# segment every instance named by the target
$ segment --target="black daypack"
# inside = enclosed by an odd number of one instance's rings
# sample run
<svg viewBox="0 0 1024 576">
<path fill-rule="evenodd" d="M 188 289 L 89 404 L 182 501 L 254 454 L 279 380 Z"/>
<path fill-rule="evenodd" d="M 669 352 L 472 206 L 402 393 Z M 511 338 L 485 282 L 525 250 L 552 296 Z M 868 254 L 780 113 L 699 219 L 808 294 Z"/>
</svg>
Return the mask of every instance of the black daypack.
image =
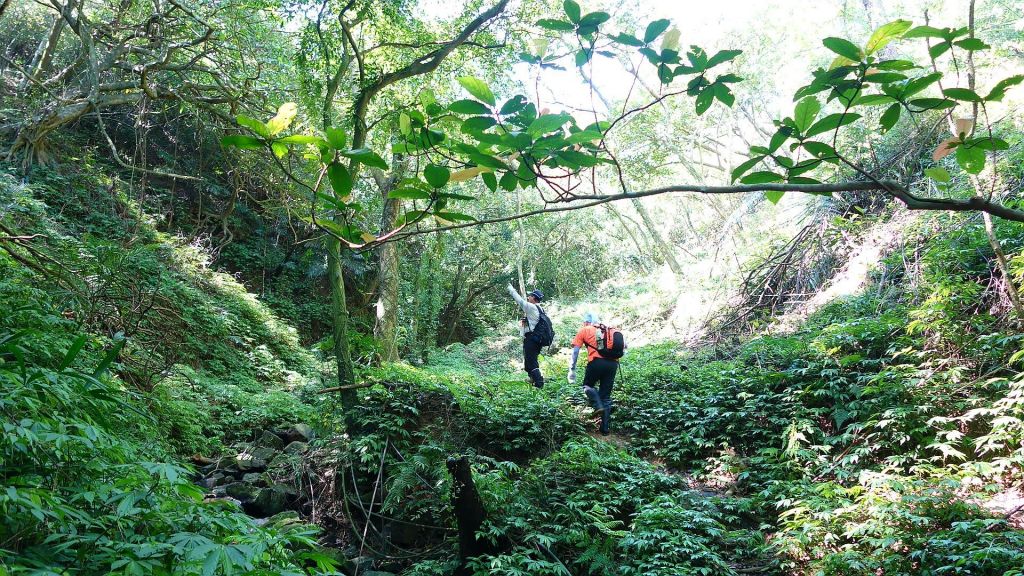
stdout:
<svg viewBox="0 0 1024 576">
<path fill-rule="evenodd" d="M 606 326 L 599 323 L 596 327 L 595 337 L 597 346 L 595 349 L 600 357 L 612 360 L 616 360 L 623 357 L 625 348 L 624 336 L 621 331 L 615 328 Z"/>
<path fill-rule="evenodd" d="M 554 338 L 554 332 L 552 324 L 549 318 L 540 306 L 537 306 L 539 313 L 539 318 L 532 332 L 532 336 L 540 346 L 550 346 Z"/>
</svg>

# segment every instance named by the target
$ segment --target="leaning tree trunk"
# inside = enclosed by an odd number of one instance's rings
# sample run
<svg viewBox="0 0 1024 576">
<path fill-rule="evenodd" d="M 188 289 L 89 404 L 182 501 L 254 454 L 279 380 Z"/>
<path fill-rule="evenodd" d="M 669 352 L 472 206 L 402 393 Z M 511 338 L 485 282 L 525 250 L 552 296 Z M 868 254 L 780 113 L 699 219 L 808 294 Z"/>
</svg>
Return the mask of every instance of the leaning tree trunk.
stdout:
<svg viewBox="0 0 1024 576">
<path fill-rule="evenodd" d="M 640 200 L 635 197 L 632 202 L 641 219 L 648 234 L 674 275 L 681 276 L 683 272 L 682 268 L 675 256 L 673 248 L 661 235 L 654 223 L 650 215 Z"/>
</svg>

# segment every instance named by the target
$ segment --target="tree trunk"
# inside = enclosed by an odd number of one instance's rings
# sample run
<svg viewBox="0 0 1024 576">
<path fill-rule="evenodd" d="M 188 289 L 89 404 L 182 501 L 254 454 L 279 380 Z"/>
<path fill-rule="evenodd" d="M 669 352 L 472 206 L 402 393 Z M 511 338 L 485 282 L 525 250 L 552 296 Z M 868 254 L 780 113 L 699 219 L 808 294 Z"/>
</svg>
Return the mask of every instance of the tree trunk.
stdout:
<svg viewBox="0 0 1024 576">
<path fill-rule="evenodd" d="M 486 518 L 487 514 L 473 480 L 471 467 L 466 456 L 456 458 L 448 458 L 447 466 L 453 480 L 452 487 L 452 501 L 458 530 L 459 548 L 459 564 L 454 573 L 457 576 L 470 576 L 474 573 L 467 566 L 469 559 L 485 554 L 494 554 L 507 547 L 507 541 L 501 538 L 496 546 L 486 539 L 478 539 L 476 535 Z"/>
<path fill-rule="evenodd" d="M 1010 270 L 1007 259 L 995 231 L 991 215 L 985 212 L 983 218 L 987 238 L 996 258 L 996 264 L 1005 282 L 1008 296 L 1013 306 L 1015 314 L 1019 320 L 1024 320 L 1024 310 Z M 976 87 L 976 74 L 972 51 L 967 51 L 967 67 L 968 87 L 973 91 Z M 969 37 L 973 39 L 975 28 L 975 0 L 971 0 L 969 4 Z M 980 178 L 976 175 L 970 175 L 970 180 L 977 196 L 982 196 L 982 190 Z M 978 103 L 973 103 L 973 120 L 975 128 L 978 120 Z M 951 129 L 956 137 L 955 129 Z"/>
<path fill-rule="evenodd" d="M 340 242 L 332 237 L 328 240 L 327 247 L 329 268 L 328 270 L 332 300 L 333 333 L 334 345 L 333 349 L 337 363 L 337 380 L 340 387 L 351 386 L 355 384 L 355 377 L 348 342 L 348 330 L 349 316 L 345 295 L 345 282 L 342 263 L 342 247 Z M 340 394 L 345 419 L 348 424 L 351 420 L 351 412 L 349 408 L 355 405 L 357 400 L 357 392 L 353 389 L 343 389 Z"/>
<path fill-rule="evenodd" d="M 382 361 L 393 362 L 398 359 L 397 332 L 398 316 L 397 311 L 399 299 L 399 242 L 387 242 L 380 247 L 379 258 L 379 298 L 377 306 L 377 321 L 375 325 L 374 335 L 381 345 Z M 393 228 L 399 212 L 399 201 L 395 199 L 385 199 L 382 227 L 385 231 Z"/>
<path fill-rule="evenodd" d="M 651 239 L 657 247 L 662 256 L 665 260 L 673 274 L 677 276 L 681 276 L 683 271 L 681 266 L 675 257 L 673 248 L 662 238 L 653 221 L 640 199 L 634 198 L 632 201 L 634 207 L 637 211 Z"/>
<path fill-rule="evenodd" d="M 392 362 L 398 360 L 398 349 L 397 336 L 400 274 L 399 269 L 401 244 L 397 242 L 387 242 L 378 249 L 378 276 L 379 298 L 377 305 L 377 316 L 374 328 L 374 335 L 381 345 L 381 361 Z M 395 228 L 401 209 L 401 200 L 387 197 L 398 181 L 403 177 L 405 170 L 404 161 L 395 156 L 391 177 L 375 178 L 383 203 L 383 209 L 381 221 L 381 232 L 384 233 Z"/>
<path fill-rule="evenodd" d="M 41 42 L 28 69 L 30 75 L 41 82 L 40 74 L 49 70 L 55 50 L 66 22 L 62 16 L 58 15 L 55 19 L 50 31 L 46 38 Z M 29 77 L 25 77 L 19 85 L 19 90 L 25 90 L 30 81 Z"/>
</svg>

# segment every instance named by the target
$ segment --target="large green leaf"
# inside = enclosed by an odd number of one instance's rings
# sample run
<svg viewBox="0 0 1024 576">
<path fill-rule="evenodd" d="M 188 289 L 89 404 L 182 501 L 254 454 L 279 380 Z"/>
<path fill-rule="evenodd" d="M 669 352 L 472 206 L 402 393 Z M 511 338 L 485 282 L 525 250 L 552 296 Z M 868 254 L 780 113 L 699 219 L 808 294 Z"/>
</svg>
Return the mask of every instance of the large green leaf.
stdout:
<svg viewBox="0 0 1024 576">
<path fill-rule="evenodd" d="M 801 144 L 809 153 L 818 158 L 836 156 L 836 151 L 828 144 L 816 141 L 805 141 Z"/>
<path fill-rule="evenodd" d="M 327 142 L 322 138 L 310 135 L 294 134 L 281 138 L 275 141 L 284 144 L 306 144 L 327 145 Z"/>
<path fill-rule="evenodd" d="M 793 120 L 798 131 L 803 132 L 812 125 L 821 109 L 821 103 L 814 97 L 809 96 L 799 101 L 795 108 Z"/>
<path fill-rule="evenodd" d="M 461 124 L 461 129 L 464 133 L 471 134 L 482 132 L 496 125 L 497 121 L 493 118 L 488 116 L 475 116 L 464 120 Z"/>
<path fill-rule="evenodd" d="M 232 134 L 230 135 L 226 135 L 221 138 L 221 143 L 226 147 L 235 147 L 243 149 L 253 149 L 263 147 L 263 141 L 257 138 L 251 136 L 238 134 Z"/>
<path fill-rule="evenodd" d="M 499 182 L 499 186 L 503 189 L 507 191 L 514 191 L 518 183 L 518 180 L 516 176 L 516 173 L 512 171 L 508 171 L 500 178 Z"/>
<path fill-rule="evenodd" d="M 602 24 L 610 19 L 610 15 L 607 12 L 599 11 L 590 13 L 582 17 L 579 22 L 578 25 L 581 34 L 585 34 L 588 32 L 587 28 L 595 28 Z"/>
<path fill-rule="evenodd" d="M 236 116 L 236 122 L 241 126 L 248 128 L 260 136 L 266 138 L 272 136 L 268 127 L 263 122 L 245 115 L 240 114 Z"/>
<path fill-rule="evenodd" d="M 420 199 L 425 200 L 430 199 L 431 195 L 429 192 L 415 188 L 409 187 L 401 187 L 393 190 L 389 192 L 388 197 L 396 199 L 408 199 L 415 200 Z"/>
<path fill-rule="evenodd" d="M 439 211 L 434 215 L 445 220 L 452 221 L 461 221 L 472 222 L 477 220 L 475 217 L 461 213 L 444 211 L 444 212 Z"/>
<path fill-rule="evenodd" d="M 871 55 L 880 50 L 893 40 L 900 38 L 912 26 L 912 22 L 907 20 L 896 20 L 883 25 L 874 31 L 865 46 L 864 53 L 867 55 Z"/>
<path fill-rule="evenodd" d="M 968 38 L 954 42 L 954 45 L 962 49 L 969 51 L 976 51 L 990 49 L 991 47 L 983 41 L 977 38 Z"/>
<path fill-rule="evenodd" d="M 574 23 L 579 23 L 580 21 L 581 9 L 579 4 L 573 0 L 564 0 L 563 5 L 564 10 L 570 21 Z"/>
<path fill-rule="evenodd" d="M 902 37 L 906 39 L 917 38 L 945 38 L 945 33 L 943 30 L 929 26 L 917 26 L 904 33 Z"/>
<path fill-rule="evenodd" d="M 451 175 L 449 169 L 443 166 L 432 164 L 428 164 L 424 169 L 424 177 L 429 184 L 435 188 L 440 188 L 447 184 Z"/>
<path fill-rule="evenodd" d="M 481 178 L 489 190 L 493 192 L 497 190 L 497 178 L 493 172 L 484 172 L 481 174 Z"/>
<path fill-rule="evenodd" d="M 561 160 L 563 165 L 574 170 L 583 167 L 592 167 L 598 165 L 602 160 L 592 155 L 570 149 L 557 151 L 557 157 Z"/>
<path fill-rule="evenodd" d="M 666 30 L 667 30 L 671 23 L 670 20 L 664 19 L 660 19 L 652 22 L 647 26 L 643 39 L 645 44 L 649 44 L 653 41 Z"/>
<path fill-rule="evenodd" d="M 944 90 L 943 91 L 943 95 L 950 99 L 973 102 L 981 102 L 982 98 L 974 91 L 966 88 L 949 88 Z"/>
<path fill-rule="evenodd" d="M 543 28 L 555 31 L 571 31 L 575 29 L 574 23 L 553 19 L 542 19 L 537 21 L 537 24 Z"/>
<path fill-rule="evenodd" d="M 572 119 L 570 115 L 563 113 L 558 114 L 544 114 L 535 119 L 527 128 L 527 132 L 536 137 L 545 134 L 558 130 L 566 123 Z"/>
<path fill-rule="evenodd" d="M 82 334 L 75 339 L 65 355 L 58 368 L 58 371 L 62 371 L 69 367 L 75 359 L 88 339 L 87 335 Z"/>
<path fill-rule="evenodd" d="M 842 38 L 828 37 L 822 41 L 823 45 L 830 50 L 854 62 L 859 62 L 863 55 L 860 48 L 851 42 Z"/>
<path fill-rule="evenodd" d="M 524 96 L 520 95 L 516 95 L 505 102 L 502 106 L 498 113 L 504 116 L 507 115 L 514 114 L 525 108 L 528 102 Z"/>
<path fill-rule="evenodd" d="M 570 135 L 565 141 L 569 144 L 579 144 L 592 142 L 596 140 L 600 140 L 603 136 L 601 132 L 586 130 L 585 131 L 577 132 Z"/>
<path fill-rule="evenodd" d="M 704 88 L 697 96 L 695 100 L 695 110 L 697 115 L 701 115 L 707 111 L 713 103 L 714 99 L 714 90 L 709 88 Z"/>
<path fill-rule="evenodd" d="M 874 105 L 886 103 L 892 103 L 895 99 L 891 96 L 884 94 L 870 94 L 864 95 L 858 97 L 853 101 L 852 106 L 865 105 Z"/>
<path fill-rule="evenodd" d="M 760 162 L 763 160 L 764 156 L 755 156 L 742 163 L 733 170 L 731 174 L 731 181 L 734 181 Z"/>
<path fill-rule="evenodd" d="M 933 73 L 925 76 L 913 79 L 907 82 L 903 91 L 903 98 L 908 98 L 919 93 L 929 86 L 935 83 L 942 78 L 942 73 Z"/>
<path fill-rule="evenodd" d="M 346 199 L 351 193 L 353 185 L 351 175 L 346 167 L 342 164 L 338 162 L 332 162 L 328 167 L 327 172 L 328 178 L 336 196 L 340 199 Z"/>
<path fill-rule="evenodd" d="M 770 171 L 757 171 L 759 172 L 754 172 L 745 176 L 741 179 L 741 183 L 746 184 L 755 184 L 781 182 L 784 180 L 784 176 Z"/>
<path fill-rule="evenodd" d="M 967 173 L 977 175 L 985 168 L 986 156 L 985 152 L 982 148 L 975 146 L 973 147 L 961 146 L 956 147 L 956 161 Z"/>
<path fill-rule="evenodd" d="M 817 121 L 804 135 L 806 139 L 822 133 L 828 132 L 849 124 L 857 120 L 861 117 L 859 114 L 851 113 L 833 113 Z"/>
<path fill-rule="evenodd" d="M 492 106 L 496 104 L 495 97 L 488 85 L 483 81 L 477 78 L 469 76 L 458 77 L 459 83 L 475 98 Z"/>
<path fill-rule="evenodd" d="M 890 105 L 882 115 L 880 119 L 880 123 L 883 133 L 891 129 L 896 123 L 899 120 L 902 108 L 901 103 L 895 103 Z"/>
<path fill-rule="evenodd" d="M 341 155 L 350 158 L 368 166 L 387 170 L 388 164 L 377 154 L 367 148 L 360 148 L 357 149 L 339 151 Z"/>
<path fill-rule="evenodd" d="M 474 115 L 489 114 L 491 110 L 488 106 L 476 100 L 465 99 L 456 101 L 449 105 L 449 110 L 455 113 L 462 114 Z"/>
<path fill-rule="evenodd" d="M 710 57 L 704 67 L 705 69 L 709 69 L 721 64 L 732 60 L 743 52 L 740 50 L 723 50 Z"/>
<path fill-rule="evenodd" d="M 1005 94 L 1007 89 L 1013 86 L 1020 84 L 1024 81 L 1024 75 L 1016 75 L 1003 79 L 996 84 L 985 98 L 986 101 L 1001 101 Z"/>
<path fill-rule="evenodd" d="M 773 204 L 777 204 L 781 199 L 784 196 L 785 192 L 781 191 L 765 191 L 764 195 L 767 200 Z"/>
<path fill-rule="evenodd" d="M 947 183 L 951 181 L 951 176 L 945 168 L 939 167 L 932 167 L 924 170 L 925 175 L 940 183 Z"/>
<path fill-rule="evenodd" d="M 499 170 L 507 170 L 508 166 L 498 159 L 493 156 L 477 151 L 472 151 L 467 153 L 470 160 L 478 166 Z"/>
<path fill-rule="evenodd" d="M 610 36 L 610 39 L 618 43 L 630 46 L 636 47 L 640 47 L 644 45 L 643 41 L 629 34 L 625 33 L 621 33 L 619 34 Z"/>
<path fill-rule="evenodd" d="M 333 128 L 328 128 L 324 131 L 331 148 L 337 150 L 341 150 L 345 148 L 347 143 L 347 139 L 345 134 L 341 129 Z"/>
</svg>

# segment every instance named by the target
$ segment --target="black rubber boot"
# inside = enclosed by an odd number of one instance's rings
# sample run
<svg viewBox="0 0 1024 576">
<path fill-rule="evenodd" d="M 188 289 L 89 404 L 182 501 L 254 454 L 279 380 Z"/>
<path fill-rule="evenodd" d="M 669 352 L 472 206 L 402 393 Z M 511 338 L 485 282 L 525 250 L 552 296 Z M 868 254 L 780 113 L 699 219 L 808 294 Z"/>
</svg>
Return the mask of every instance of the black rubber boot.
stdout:
<svg viewBox="0 0 1024 576">
<path fill-rule="evenodd" d="M 535 368 L 530 372 L 530 376 L 533 383 L 533 386 L 539 389 L 543 388 L 545 381 L 541 372 L 539 368 Z"/>
</svg>

